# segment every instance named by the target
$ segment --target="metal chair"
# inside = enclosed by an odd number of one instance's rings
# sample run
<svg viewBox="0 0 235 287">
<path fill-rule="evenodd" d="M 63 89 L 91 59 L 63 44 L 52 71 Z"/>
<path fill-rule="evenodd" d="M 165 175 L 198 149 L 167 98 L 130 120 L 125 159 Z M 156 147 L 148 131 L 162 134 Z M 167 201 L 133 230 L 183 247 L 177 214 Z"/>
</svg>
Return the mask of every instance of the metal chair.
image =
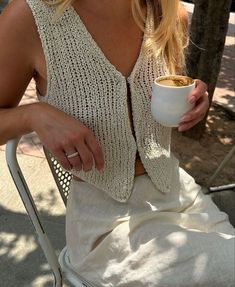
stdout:
<svg viewBox="0 0 235 287">
<path fill-rule="evenodd" d="M 40 219 L 38 211 L 17 160 L 17 155 L 16 151 L 20 138 L 8 140 L 6 148 L 6 161 L 13 180 L 22 200 L 26 210 L 31 220 L 38 238 L 39 243 L 50 266 L 54 275 L 54 287 L 63 287 L 63 279 L 67 279 L 69 283 L 76 287 L 96 287 L 77 274 L 68 266 L 68 259 L 66 247 L 60 252 L 59 257 L 57 257 Z M 45 149 L 43 149 L 51 170 L 64 204 L 66 205 L 69 192 L 69 187 L 72 176 L 69 172 L 64 171 L 54 157 Z"/>
<path fill-rule="evenodd" d="M 230 184 L 218 186 L 212 186 L 211 187 L 212 183 L 215 179 L 221 172 L 224 168 L 229 162 L 235 154 L 235 145 L 234 145 L 229 152 L 224 158 L 218 167 L 208 181 L 207 185 L 208 189 L 208 193 L 218 192 L 226 190 L 230 190 L 235 188 L 235 182 Z"/>
</svg>

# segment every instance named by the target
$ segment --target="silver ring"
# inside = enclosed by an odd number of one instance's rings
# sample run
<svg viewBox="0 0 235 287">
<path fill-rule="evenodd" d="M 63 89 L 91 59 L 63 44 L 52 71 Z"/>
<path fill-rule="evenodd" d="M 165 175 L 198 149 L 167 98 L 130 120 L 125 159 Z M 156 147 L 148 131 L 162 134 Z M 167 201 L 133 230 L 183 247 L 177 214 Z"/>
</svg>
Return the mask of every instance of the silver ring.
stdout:
<svg viewBox="0 0 235 287">
<path fill-rule="evenodd" d="M 67 153 L 66 156 L 68 159 L 69 159 L 73 158 L 79 155 L 79 153 L 78 152 L 74 152 L 74 153 L 68 155 Z"/>
</svg>

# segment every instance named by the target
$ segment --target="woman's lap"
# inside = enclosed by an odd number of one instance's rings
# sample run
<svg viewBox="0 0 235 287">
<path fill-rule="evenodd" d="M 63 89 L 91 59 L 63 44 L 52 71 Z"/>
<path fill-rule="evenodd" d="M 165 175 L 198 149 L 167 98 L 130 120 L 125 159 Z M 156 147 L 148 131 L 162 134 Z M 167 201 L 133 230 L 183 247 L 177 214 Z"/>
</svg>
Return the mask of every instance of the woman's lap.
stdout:
<svg viewBox="0 0 235 287">
<path fill-rule="evenodd" d="M 160 194 L 156 195 L 156 205 L 154 200 L 138 207 L 138 203 L 141 199 L 141 188 L 146 198 L 144 187 L 151 192 L 155 192 L 146 176 L 136 182 L 138 188 L 133 190 L 136 194 L 136 198 L 130 198 L 130 209 L 126 208 L 125 204 L 117 204 L 110 199 L 105 197 L 105 201 L 109 208 L 100 207 L 101 202 L 96 198 L 97 206 L 92 208 L 92 202 L 88 192 L 96 192 L 95 188 L 85 184 L 77 185 L 73 188 L 68 208 L 73 209 L 78 203 L 78 209 L 74 212 L 68 211 L 67 222 L 67 243 L 71 264 L 76 271 L 98 286 L 134 287 L 151 286 L 183 286 L 233 286 L 234 266 L 234 230 L 227 220 L 227 216 L 217 208 L 208 196 L 204 196 L 189 177 L 186 181 L 190 194 L 181 196 L 180 201 L 169 197 L 168 203 L 164 199 L 164 195 Z M 97 245 L 93 245 L 101 235 L 107 233 Z M 84 205 L 84 201 L 88 195 L 88 209 Z M 157 205 L 159 201 L 164 208 L 162 209 Z M 134 213 L 133 209 L 139 211 Z M 183 176 L 188 176 L 183 172 Z"/>
</svg>

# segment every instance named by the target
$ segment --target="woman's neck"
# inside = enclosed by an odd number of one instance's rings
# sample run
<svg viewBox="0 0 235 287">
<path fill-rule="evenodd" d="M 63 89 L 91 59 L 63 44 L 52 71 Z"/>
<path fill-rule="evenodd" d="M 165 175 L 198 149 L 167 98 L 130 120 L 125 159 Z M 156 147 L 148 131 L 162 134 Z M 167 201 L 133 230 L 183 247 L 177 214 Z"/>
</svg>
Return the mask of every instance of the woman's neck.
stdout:
<svg viewBox="0 0 235 287">
<path fill-rule="evenodd" d="M 132 17 L 131 8 L 131 0 L 79 0 L 74 0 L 73 3 L 74 8 L 78 11 L 81 9 L 86 10 L 89 14 L 93 14 L 95 17 L 99 17 L 107 20 L 111 18 L 113 20 L 126 20 L 131 18 Z"/>
</svg>

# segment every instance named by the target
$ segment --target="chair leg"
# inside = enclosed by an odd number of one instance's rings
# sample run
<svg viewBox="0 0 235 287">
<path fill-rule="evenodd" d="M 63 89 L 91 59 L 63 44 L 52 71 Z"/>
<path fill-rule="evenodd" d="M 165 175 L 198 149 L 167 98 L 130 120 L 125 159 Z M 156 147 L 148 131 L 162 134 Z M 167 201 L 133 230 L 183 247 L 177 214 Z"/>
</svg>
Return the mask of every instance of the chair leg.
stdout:
<svg viewBox="0 0 235 287">
<path fill-rule="evenodd" d="M 54 280 L 53 287 L 63 287 L 62 275 L 61 273 L 58 277 L 58 274 L 55 274 L 53 270 Z"/>
<path fill-rule="evenodd" d="M 208 181 L 207 187 L 208 185 L 208 187 L 212 185 L 211 184 L 217 176 L 223 169 L 225 166 L 231 159 L 235 153 L 235 144 L 232 149 L 230 151 L 225 157 L 219 166 L 211 177 Z"/>
<path fill-rule="evenodd" d="M 235 191 L 235 182 L 234 184 L 222 185 L 221 186 L 209 187 L 209 193 L 216 192 L 218 192 L 226 190 L 232 190 L 234 189 Z"/>
<path fill-rule="evenodd" d="M 56 256 L 53 248 L 50 241 L 45 232 L 43 235 L 41 232 L 39 237 L 38 235 L 38 240 L 40 245 L 49 264 L 52 270 L 54 277 L 54 287 L 61 287 L 63 286 L 62 281 L 63 278 L 60 266 L 58 262 L 58 257 Z"/>
<path fill-rule="evenodd" d="M 37 234 L 39 243 L 50 266 L 54 274 L 55 282 L 54 287 L 62 287 L 62 274 L 60 270 L 60 266 L 58 262 L 58 259 L 53 248 L 49 239 L 48 238 L 43 226 L 37 209 L 32 196 L 19 165 L 16 156 L 16 150 L 19 139 L 14 139 L 7 142 L 6 153 L 6 158 L 7 164 L 13 180 L 18 191 L 20 195 L 21 199 L 30 218 Z"/>
</svg>

